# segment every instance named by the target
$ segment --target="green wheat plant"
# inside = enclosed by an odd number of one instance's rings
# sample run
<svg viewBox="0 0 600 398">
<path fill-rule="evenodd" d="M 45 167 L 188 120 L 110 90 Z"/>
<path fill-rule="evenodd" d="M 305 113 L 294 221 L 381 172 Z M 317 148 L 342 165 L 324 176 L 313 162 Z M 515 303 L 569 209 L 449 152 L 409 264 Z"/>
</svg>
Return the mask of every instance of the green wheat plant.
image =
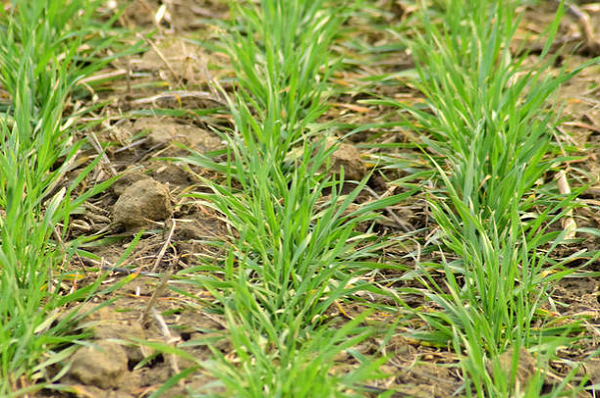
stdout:
<svg viewBox="0 0 600 398">
<path fill-rule="evenodd" d="M 308 128 L 326 110 L 327 80 L 335 68 L 335 63 L 328 55 L 332 41 L 349 8 L 355 7 L 355 1 L 345 2 L 336 6 L 334 2 L 318 0 L 269 1 L 265 0 L 256 5 L 249 1 L 232 2 L 233 33 L 226 42 L 225 50 L 230 56 L 239 83 L 241 99 L 259 113 L 259 118 L 265 123 L 281 123 L 278 135 L 256 136 L 258 146 L 255 150 L 263 151 L 263 155 L 273 157 L 272 161 L 282 162 L 292 147 L 307 138 Z"/>
<path fill-rule="evenodd" d="M 50 374 L 47 368 L 64 360 L 77 346 L 72 344 L 86 336 L 72 331 L 75 313 L 59 319 L 60 309 L 67 304 L 85 300 L 97 288 L 96 284 L 68 293 L 61 290 L 63 279 L 61 268 L 77 250 L 76 242 L 64 242 L 70 214 L 78 210 L 86 200 L 106 188 L 110 182 L 98 185 L 78 196 L 74 196 L 75 188 L 97 164 L 99 158 L 83 170 L 71 185 L 60 185 L 83 142 L 73 144 L 72 127 L 77 121 L 64 113 L 69 96 L 77 90 L 76 81 L 101 67 L 105 63 L 90 53 L 85 66 L 77 66 L 76 61 L 88 55 L 76 53 L 87 31 L 94 3 L 83 1 L 53 1 L 44 2 L 13 1 L 10 11 L 0 10 L 0 22 L 3 31 L 0 37 L 0 80 L 10 99 L 3 104 L 3 113 L 0 125 L 0 395 L 4 397 L 20 396 L 45 388 L 52 388 L 62 373 Z M 104 42 L 98 41 L 101 49 Z"/>
<path fill-rule="evenodd" d="M 561 4 L 554 21 L 547 31 L 548 41 L 537 62 L 537 67 L 524 69 L 527 53 L 515 56 L 511 50 L 511 43 L 519 22 L 515 10 L 519 2 L 507 0 L 481 1 L 451 0 L 437 7 L 422 8 L 423 32 L 410 43 L 417 66 L 418 78 L 415 84 L 426 98 L 426 108 L 398 105 L 410 121 L 407 126 L 421 133 L 421 145 L 437 174 L 439 188 L 431 192 L 430 201 L 434 217 L 440 228 L 439 248 L 452 254 L 457 260 L 442 260 L 445 281 L 439 284 L 425 269 L 425 265 L 439 269 L 432 264 L 422 264 L 424 296 L 442 310 L 429 314 L 414 314 L 425 320 L 431 330 L 417 332 L 418 336 L 442 344 L 450 343 L 461 359 L 460 364 L 466 377 L 465 392 L 468 396 L 503 397 L 516 395 L 515 371 L 509 382 L 501 374 L 498 356 L 507 349 L 545 347 L 547 355 L 552 355 L 552 347 L 567 343 L 569 334 L 579 329 L 576 324 L 558 328 L 532 328 L 533 323 L 550 324 L 550 319 L 540 309 L 549 304 L 548 298 L 553 284 L 571 272 L 548 256 L 565 239 L 568 231 L 550 231 L 548 227 L 557 223 L 575 204 L 576 193 L 564 196 L 537 187 L 564 160 L 553 153 L 553 132 L 559 121 L 556 108 L 548 105 L 559 87 L 587 65 L 571 70 L 551 70 L 554 58 L 547 55 L 564 9 Z M 519 392 L 538 397 L 543 377 L 537 375 L 538 380 Z M 493 372 L 486 371 L 486 361 L 490 361 Z"/>
<path fill-rule="evenodd" d="M 326 138 L 331 134 L 315 123 L 326 108 L 327 80 L 336 65 L 327 56 L 336 30 L 343 18 L 343 9 L 324 1 L 278 1 L 233 4 L 234 32 L 226 47 L 234 65 L 239 88 L 229 102 L 234 127 L 221 135 L 228 145 L 226 161 L 217 162 L 207 155 L 192 154 L 185 161 L 224 173 L 226 186 L 204 181 L 212 192 L 191 195 L 222 214 L 237 236 L 229 242 L 223 241 L 214 243 L 228 251 L 220 266 L 203 266 L 212 273 L 189 277 L 212 293 L 228 320 L 229 331 L 238 363 L 232 364 L 216 351 L 216 364 L 209 367 L 226 388 L 227 394 L 248 397 L 323 397 L 352 396 L 347 388 L 360 389 L 361 380 L 378 377 L 377 362 L 358 356 L 360 364 L 345 376 L 333 377 L 330 373 L 338 354 L 370 336 L 374 331 L 359 326 L 355 320 L 336 330 L 329 324 L 328 309 L 337 302 L 345 303 L 356 291 L 373 288 L 359 277 L 382 266 L 375 261 L 383 244 L 368 228 L 363 232 L 357 227 L 361 224 L 370 225 L 378 216 L 377 211 L 412 194 L 408 193 L 356 207 L 352 205 L 366 184 L 366 178 L 349 190 L 342 171 L 329 173 L 329 159 L 339 145 Z"/>
<path fill-rule="evenodd" d="M 211 183 L 213 193 L 192 195 L 200 200 L 203 206 L 211 207 L 223 214 L 240 238 L 234 240 L 222 270 L 211 266 L 212 276 L 200 276 L 197 281 L 217 299 L 228 316 L 231 333 L 239 338 L 233 345 L 242 360 L 241 369 L 245 383 L 233 383 L 241 379 L 225 377 L 232 371 L 227 363 L 221 362 L 227 372 L 216 374 L 234 391 L 247 391 L 244 396 L 331 396 L 341 386 L 331 381 L 325 372 L 310 375 L 316 368 L 333 366 L 318 355 L 313 361 L 306 358 L 319 347 L 312 339 L 323 334 L 328 335 L 327 310 L 337 301 L 343 302 L 357 291 L 371 288 L 360 280 L 360 274 L 382 266 L 374 261 L 382 245 L 372 233 L 356 231 L 361 222 L 373 222 L 376 210 L 409 196 L 411 192 L 350 211 L 350 206 L 363 188 L 365 181 L 346 195 L 341 194 L 342 180 L 331 180 L 323 175 L 322 169 L 332 149 L 318 143 L 305 143 L 301 156 L 290 174 L 285 174 L 274 165 L 266 165 L 258 154 L 243 150 L 244 168 L 233 168 L 236 178 L 242 179 L 242 190 L 234 191 Z M 297 383 L 280 385 L 288 370 L 300 371 L 315 388 L 300 393 Z M 371 333 L 356 333 L 356 343 Z M 245 386 L 249 379 L 258 384 L 247 390 Z M 339 353 L 342 346 L 332 344 L 331 349 Z M 324 391 L 315 387 L 322 384 Z M 239 173 L 245 169 L 249 174 Z M 273 368 L 273 362 L 280 364 Z"/>
<path fill-rule="evenodd" d="M 448 5 L 443 29 L 424 16 L 425 35 L 416 40 L 413 48 L 419 74 L 418 88 L 428 98 L 429 111 L 410 110 L 422 130 L 431 133 L 425 140 L 426 146 L 443 155 L 448 169 L 448 178 L 455 191 L 474 213 L 494 222 L 501 232 L 509 225 L 512 205 L 525 212 L 534 206 L 533 201 L 524 200 L 539 179 L 561 160 L 549 156 L 553 129 L 557 122 L 556 112 L 544 106 L 561 84 L 579 72 L 585 65 L 572 71 L 558 71 L 556 76 L 550 70 L 552 59 L 543 53 L 536 68 L 522 72 L 526 55 L 513 56 L 509 45 L 519 21 L 515 16 L 515 3 L 510 1 L 474 2 L 468 6 L 457 0 Z M 555 33 L 551 29 L 549 43 Z M 553 29 L 560 19 L 558 15 Z"/>
</svg>

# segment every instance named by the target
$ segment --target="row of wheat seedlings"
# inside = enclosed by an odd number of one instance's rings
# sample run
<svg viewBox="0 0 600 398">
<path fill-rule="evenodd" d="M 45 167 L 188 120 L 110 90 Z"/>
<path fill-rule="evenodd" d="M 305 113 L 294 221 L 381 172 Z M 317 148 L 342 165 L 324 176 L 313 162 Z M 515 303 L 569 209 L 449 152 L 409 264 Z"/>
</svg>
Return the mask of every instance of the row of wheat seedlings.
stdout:
<svg viewBox="0 0 600 398">
<path fill-rule="evenodd" d="M 373 260 L 379 244 L 372 233 L 358 232 L 357 224 L 374 220 L 376 210 L 403 199 L 398 196 L 356 208 L 350 207 L 367 181 L 344 184 L 343 170 L 330 171 L 329 158 L 338 147 L 326 139 L 332 134 L 316 121 L 324 113 L 329 77 L 337 65 L 329 54 L 332 40 L 345 16 L 356 5 L 351 1 L 336 7 L 324 0 L 265 0 L 258 3 L 242 2 L 232 6 L 232 34 L 225 47 L 234 65 L 238 87 L 228 102 L 233 120 L 232 130 L 220 133 L 228 145 L 227 160 L 217 164 L 211 154 L 190 156 L 186 161 L 222 172 L 226 178 L 222 186 L 206 180 L 213 193 L 194 195 L 204 204 L 223 214 L 237 236 L 230 242 L 220 242 L 229 254 L 218 264 L 206 264 L 203 268 L 209 275 L 189 277 L 211 292 L 218 300 L 217 309 L 226 315 L 235 355 L 235 360 L 214 349 L 215 362 L 200 364 L 218 378 L 227 391 L 225 396 L 248 397 L 322 397 L 359 395 L 361 379 L 377 376 L 378 362 L 356 355 L 354 369 L 340 373 L 333 372 L 336 356 L 367 338 L 374 330 L 361 325 L 367 314 L 334 328 L 328 320 L 327 311 L 336 301 L 345 299 L 358 290 L 370 287 L 361 281 L 360 276 L 378 266 Z"/>
<path fill-rule="evenodd" d="M 508 0 L 451 0 L 441 5 L 422 8 L 423 33 L 410 43 L 419 74 L 416 85 L 426 98 L 426 108 L 398 105 L 411 121 L 408 125 L 423 137 L 421 144 L 437 173 L 438 189 L 432 191 L 430 202 L 435 220 L 441 229 L 439 248 L 457 260 L 422 265 L 425 298 L 437 304 L 440 311 L 418 315 L 429 325 L 430 330 L 419 334 L 419 338 L 451 346 L 458 355 L 465 380 L 465 395 L 479 397 L 540 396 L 548 360 L 558 346 L 570 343 L 578 325 L 565 323 L 557 328 L 551 316 L 552 302 L 549 298 L 553 284 L 570 272 L 562 265 L 570 259 L 553 260 L 550 253 L 574 231 L 552 228 L 575 205 L 577 192 L 561 196 L 553 183 L 545 184 L 543 179 L 553 175 L 564 159 L 557 157 L 552 135 L 558 123 L 557 108 L 549 102 L 559 87 L 585 66 L 572 71 L 551 69 L 554 59 L 548 52 L 562 14 L 562 5 L 554 22 L 547 30 L 548 43 L 533 66 L 526 51 L 511 52 L 511 42 L 519 22 L 516 9 L 520 2 Z M 430 269 L 441 270 L 445 276 L 443 283 L 436 282 Z M 538 370 L 530 374 L 522 373 L 530 366 Z M 559 394 L 564 384 L 552 392 L 551 397 Z"/>
<path fill-rule="evenodd" d="M 72 331 L 73 315 L 59 318 L 61 306 L 87 298 L 96 286 L 65 292 L 61 287 L 63 266 L 77 249 L 77 242 L 65 242 L 70 214 L 78 209 L 87 198 L 106 186 L 98 186 L 78 196 L 73 195 L 76 187 L 95 166 L 96 161 L 88 167 L 68 186 L 60 185 L 84 141 L 73 144 L 73 129 L 77 124 L 77 115 L 64 113 L 70 96 L 77 91 L 77 81 L 101 67 L 103 63 L 89 48 L 100 52 L 108 42 L 95 33 L 110 26 L 111 20 L 104 26 L 96 25 L 89 19 L 99 2 L 52 0 L 43 2 L 15 1 L 0 8 L 0 81 L 7 95 L 1 104 L 0 135 L 0 397 L 21 396 L 43 388 L 49 388 L 62 376 L 48 371 L 48 367 L 67 357 L 77 346 L 72 344 L 84 336 Z M 88 44 L 88 50 L 81 50 L 82 44 Z"/>
</svg>

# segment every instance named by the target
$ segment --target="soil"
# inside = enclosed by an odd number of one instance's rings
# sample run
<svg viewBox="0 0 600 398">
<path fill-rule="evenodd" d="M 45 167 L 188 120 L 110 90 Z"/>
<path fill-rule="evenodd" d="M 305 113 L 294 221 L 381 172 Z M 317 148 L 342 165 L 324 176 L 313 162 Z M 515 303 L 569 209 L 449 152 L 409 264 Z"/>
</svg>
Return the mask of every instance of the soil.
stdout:
<svg viewBox="0 0 600 398">
<path fill-rule="evenodd" d="M 200 264 L 198 259 L 222 256 L 207 240 L 232 234 L 225 221 L 217 213 L 186 195 L 197 191 L 203 178 L 219 181 L 221 177 L 201 167 L 183 163 L 177 158 L 190 155 L 188 149 L 201 153 L 218 153 L 226 147 L 216 132 L 232 124 L 223 100 L 210 83 L 218 80 L 226 90 L 233 72 L 225 54 L 191 42 L 216 43 L 222 36 L 221 21 L 230 17 L 226 1 L 209 0 L 165 1 L 166 14 L 159 23 L 153 19 L 160 6 L 156 0 L 134 0 L 119 19 L 120 26 L 144 33 L 156 31 L 143 52 L 114 62 L 100 74 L 126 70 L 125 76 L 100 87 L 88 99 L 90 104 L 106 102 L 99 116 L 107 119 L 94 132 L 100 145 L 106 149 L 106 157 L 87 182 L 88 186 L 120 174 L 111 189 L 87 202 L 84 213 L 74 215 L 69 238 L 102 235 L 101 244 L 85 247 L 95 258 L 74 258 L 69 268 L 85 277 L 72 284 L 86 284 L 98 279 L 104 269 L 113 267 L 127 250 L 132 250 L 127 260 L 102 281 L 102 293 L 77 310 L 82 314 L 90 313 L 78 321 L 76 329 L 91 332 L 92 338 L 54 371 L 68 369 L 60 378 L 60 383 L 71 387 L 70 392 L 42 391 L 39 396 L 102 398 L 145 397 L 158 390 L 171 376 L 194 364 L 180 356 L 163 354 L 152 347 L 176 346 L 196 359 L 208 359 L 212 355 L 206 344 L 179 344 L 180 342 L 209 341 L 226 356 L 231 351 L 224 319 L 210 310 L 211 293 L 172 278 L 165 289 L 160 288 L 164 272 L 183 272 Z M 371 13 L 350 18 L 345 27 L 370 44 L 386 50 L 371 57 L 347 47 L 349 61 L 333 79 L 339 94 L 330 99 L 331 107 L 324 119 L 335 119 L 350 126 L 398 120 L 397 110 L 383 105 L 366 105 L 359 100 L 383 95 L 410 103 L 422 101 L 418 92 L 410 86 L 405 74 L 413 67 L 410 55 L 404 48 L 385 49 L 386 44 L 397 42 L 386 26 L 410 20 L 416 10 L 411 1 L 379 0 Z M 600 94 L 600 72 L 597 66 L 588 68 L 563 87 L 559 96 L 565 103 L 562 142 L 577 148 L 582 156 L 569 162 L 569 178 L 574 186 L 591 185 L 581 198 L 590 207 L 575 210 L 577 225 L 598 228 L 600 131 L 598 101 Z M 448 347 L 438 347 L 404 337 L 400 326 L 382 348 L 390 358 L 381 370 L 389 376 L 368 386 L 372 394 L 394 389 L 394 396 L 433 397 L 447 398 L 460 394 L 463 377 L 456 365 L 457 358 Z M 581 320 L 590 337 L 580 341 L 577 347 L 564 347 L 551 365 L 556 378 L 544 381 L 549 386 L 559 383 L 578 361 L 584 364 L 577 377 L 589 376 L 589 386 L 600 382 L 600 361 L 588 357 L 598 348 L 593 327 L 600 321 L 600 283 L 596 277 L 600 264 L 592 261 L 575 276 L 560 281 L 554 292 L 556 320 L 563 316 Z M 419 231 L 412 240 L 388 249 L 381 261 L 413 267 L 411 256 L 418 250 L 416 239 L 426 243 L 436 230 L 423 193 L 407 199 L 404 205 L 389 209 L 400 222 L 386 213 L 379 226 L 380 233 L 396 236 L 407 231 Z M 364 130 L 347 138 L 333 156 L 334 171 L 343 167 L 347 179 L 360 180 L 387 149 L 379 149 L 378 144 L 415 142 L 411 132 L 394 127 Z M 558 39 L 567 45 L 558 57 L 556 67 L 578 64 L 596 55 L 583 45 L 583 30 L 577 19 L 567 15 L 560 26 Z M 418 152 L 408 145 L 398 156 L 406 161 L 395 169 L 376 169 L 368 185 L 379 196 L 398 188 L 388 182 L 406 177 L 428 166 L 419 162 Z M 552 21 L 556 6 L 548 2 L 522 9 L 524 17 L 514 42 L 535 49 L 536 39 Z M 189 391 L 220 392 L 207 372 L 199 368 L 160 396 L 188 396 Z M 597 250 L 599 239 L 581 234 L 579 242 L 560 248 L 565 255 L 584 249 Z M 395 270 L 380 276 L 389 287 L 414 287 L 416 283 Z M 526 386 L 534 363 L 525 361 L 517 378 Z M 408 305 L 426 311 L 433 305 L 408 296 L 403 298 Z M 381 349 L 378 338 L 356 348 L 362 354 Z M 595 23 L 600 22 L 600 9 L 595 3 L 583 7 Z M 331 315 L 343 319 L 363 310 L 340 307 Z M 374 84 L 364 77 L 387 74 L 391 77 Z M 354 366 L 354 358 L 340 359 L 340 369 Z M 99 152 L 91 145 L 81 156 L 96 157 Z M 129 247 L 135 234 L 144 230 L 135 248 Z M 371 322 L 386 322 L 385 317 L 372 316 Z M 72 180 L 87 163 L 72 171 Z M 367 200 L 373 196 L 367 192 L 357 200 Z"/>
</svg>

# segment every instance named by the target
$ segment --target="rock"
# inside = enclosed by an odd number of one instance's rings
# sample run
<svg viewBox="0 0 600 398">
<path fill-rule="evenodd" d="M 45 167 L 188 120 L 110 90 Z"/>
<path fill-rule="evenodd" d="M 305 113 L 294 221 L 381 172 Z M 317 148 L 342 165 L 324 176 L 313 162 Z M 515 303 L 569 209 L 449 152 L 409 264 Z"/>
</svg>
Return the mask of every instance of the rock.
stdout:
<svg viewBox="0 0 600 398">
<path fill-rule="evenodd" d="M 100 340 L 94 343 L 95 347 L 82 347 L 76 351 L 73 357 L 73 361 L 70 369 L 68 375 L 84 384 L 98 387 L 103 389 L 116 388 L 120 386 L 124 377 L 129 373 L 127 366 L 128 360 L 125 350 L 119 344 L 105 340 Z"/>
<path fill-rule="evenodd" d="M 138 181 L 127 187 L 114 205 L 113 214 L 113 222 L 118 225 L 128 230 L 144 227 L 152 221 L 163 221 L 172 215 L 172 210 L 169 191 L 168 187 L 152 179 L 148 178 Z"/>
</svg>

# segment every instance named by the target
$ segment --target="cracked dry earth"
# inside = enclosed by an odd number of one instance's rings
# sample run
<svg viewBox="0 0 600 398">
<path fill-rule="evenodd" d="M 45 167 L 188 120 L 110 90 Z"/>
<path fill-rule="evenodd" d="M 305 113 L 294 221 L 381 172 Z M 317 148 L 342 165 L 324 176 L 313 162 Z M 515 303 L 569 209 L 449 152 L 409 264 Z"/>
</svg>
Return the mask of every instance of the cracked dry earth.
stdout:
<svg viewBox="0 0 600 398">
<path fill-rule="evenodd" d="M 220 176 L 200 167 L 182 164 L 177 158 L 190 154 L 186 148 L 202 153 L 222 151 L 224 144 L 215 132 L 230 125 L 231 119 L 221 97 L 210 89 L 210 80 L 218 81 L 228 91 L 233 73 L 226 56 L 190 41 L 213 43 L 224 36 L 220 22 L 230 16 L 224 0 L 166 1 L 167 17 L 142 52 L 116 61 L 99 74 L 115 76 L 90 95 L 89 105 L 106 101 L 98 116 L 106 120 L 85 138 L 90 142 L 81 159 L 97 157 L 100 145 L 107 153 L 87 184 L 94 184 L 115 176 L 122 176 L 104 193 L 86 204 L 86 212 L 74 215 L 69 238 L 102 234 L 101 244 L 87 243 L 83 246 L 92 256 L 74 258 L 69 267 L 78 277 L 69 282 L 75 287 L 98 281 L 103 269 L 120 266 L 102 280 L 98 294 L 81 308 L 74 328 L 89 333 L 88 343 L 75 350 L 65 362 L 71 365 L 59 381 L 70 389 L 64 392 L 40 391 L 39 396 L 103 398 L 145 397 L 157 391 L 169 378 L 192 365 L 190 360 L 155 350 L 156 345 L 176 345 L 194 358 L 209 359 L 213 353 L 204 345 L 193 344 L 197 340 L 210 340 L 213 346 L 227 356 L 232 352 L 224 319 L 209 310 L 210 294 L 187 282 L 183 276 L 199 264 L 198 258 L 219 257 L 223 255 L 205 241 L 232 234 L 221 216 L 185 194 L 200 191 L 203 178 L 219 181 Z M 397 120 L 396 110 L 380 105 L 363 105 L 359 100 L 381 95 L 412 103 L 421 99 L 403 73 L 413 67 L 410 56 L 402 47 L 369 54 L 351 50 L 340 38 L 339 48 L 346 48 L 348 60 L 333 81 L 338 90 L 325 117 L 349 126 Z M 371 385 L 372 394 L 392 389 L 398 397 L 453 397 L 463 382 L 453 352 L 404 337 L 400 326 L 383 348 L 390 358 L 381 370 L 390 376 Z M 566 101 L 564 130 L 583 156 L 572 163 L 572 182 L 591 185 L 582 197 L 591 207 L 576 209 L 578 226 L 599 227 L 597 208 L 600 198 L 598 157 L 600 70 L 592 66 L 565 86 L 559 96 Z M 566 347 L 558 351 L 559 359 L 551 363 L 554 376 L 545 380 L 549 389 L 571 370 L 571 363 L 582 361 L 597 348 L 593 332 L 600 318 L 598 262 L 586 267 L 587 275 L 562 281 L 554 293 L 554 299 L 566 304 L 560 316 L 583 318 L 590 337 L 575 348 Z M 416 9 L 410 1 L 378 0 L 368 13 L 353 16 L 346 24 L 351 38 L 380 49 L 396 39 L 385 28 L 410 21 Z M 410 142 L 412 133 L 395 128 L 383 127 L 364 131 L 349 138 L 331 161 L 338 167 L 342 164 L 351 179 L 360 180 L 384 150 L 376 144 Z M 407 231 L 419 231 L 413 239 L 423 239 L 435 229 L 423 195 L 416 195 L 384 216 L 377 227 L 380 234 L 396 237 Z M 394 187 L 388 183 L 425 166 L 415 149 L 392 149 L 408 165 L 403 168 L 377 170 L 369 182 L 370 190 L 380 196 Z M 134 0 L 119 20 L 120 25 L 134 31 L 148 32 L 156 29 L 153 18 L 160 4 L 151 0 Z M 220 392 L 220 386 L 203 369 L 197 369 L 160 395 L 164 397 L 189 396 L 189 392 Z M 542 31 L 552 19 L 555 8 L 547 4 L 523 9 L 525 16 L 517 37 L 526 40 Z M 411 241 L 400 247 L 388 249 L 382 261 L 411 265 Z M 576 43 L 582 36 L 577 20 L 567 16 L 561 24 L 560 35 L 565 42 Z M 600 383 L 600 361 L 586 360 L 577 377 L 588 375 L 590 384 Z M 331 309 L 331 316 L 342 321 L 365 310 L 358 304 Z M 562 248 L 565 256 L 585 247 L 595 251 L 599 240 L 588 238 L 577 245 Z M 390 272 L 381 278 L 392 286 L 409 286 L 415 282 Z M 380 350 L 383 339 L 375 338 L 355 348 L 366 355 Z M 559 61 L 577 64 L 595 55 L 580 50 L 571 57 L 559 56 Z M 340 357 L 336 372 L 354 366 L 356 361 L 350 354 Z M 526 385 L 532 366 L 526 360 L 517 378 Z M 389 325 L 389 314 L 372 314 L 370 323 Z M 418 297 L 405 297 L 407 304 L 427 310 L 428 305 Z M 364 76 L 389 74 L 385 82 L 371 83 Z M 585 8 L 594 21 L 600 21 L 599 7 Z M 57 374 L 64 369 L 61 363 L 51 370 Z M 137 233 L 141 236 L 134 248 L 130 246 Z M 358 200 L 368 200 L 373 194 L 366 192 Z M 75 179 L 79 169 L 74 169 L 70 178 Z M 131 46 L 138 40 L 132 33 Z M 126 261 L 119 261 L 130 250 Z"/>
</svg>

